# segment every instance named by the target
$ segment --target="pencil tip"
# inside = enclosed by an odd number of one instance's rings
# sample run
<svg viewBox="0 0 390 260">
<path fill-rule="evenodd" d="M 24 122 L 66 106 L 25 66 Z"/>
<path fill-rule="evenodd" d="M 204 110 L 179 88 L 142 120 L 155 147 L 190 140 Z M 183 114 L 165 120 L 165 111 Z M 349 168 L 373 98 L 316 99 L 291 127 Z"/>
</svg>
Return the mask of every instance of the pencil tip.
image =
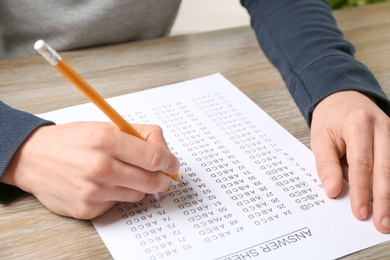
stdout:
<svg viewBox="0 0 390 260">
<path fill-rule="evenodd" d="M 175 181 L 180 182 L 178 183 L 183 183 L 184 182 L 180 176 L 178 175 L 176 179 L 175 177 Z"/>
</svg>

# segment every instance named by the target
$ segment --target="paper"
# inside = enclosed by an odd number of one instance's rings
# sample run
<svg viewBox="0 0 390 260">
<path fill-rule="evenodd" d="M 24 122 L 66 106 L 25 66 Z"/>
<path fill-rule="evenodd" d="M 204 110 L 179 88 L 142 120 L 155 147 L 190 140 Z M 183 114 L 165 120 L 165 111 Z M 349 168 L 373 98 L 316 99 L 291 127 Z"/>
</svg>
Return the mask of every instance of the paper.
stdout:
<svg viewBox="0 0 390 260">
<path fill-rule="evenodd" d="M 212 259 L 236 260 L 259 259 L 334 259 L 388 240 L 389 236 L 377 232 L 371 221 L 358 221 L 352 216 L 348 195 L 336 200 L 328 200 L 317 176 L 312 153 L 220 74 L 210 76 L 113 98 L 106 100 L 131 123 L 150 123 L 160 125 L 172 151 L 181 161 L 180 174 L 185 183 L 173 183 L 169 191 L 160 194 L 161 198 L 158 202 L 152 195 L 147 195 L 144 200 L 136 203 L 120 203 L 104 215 L 92 221 L 114 259 Z M 71 121 L 108 120 L 93 104 L 86 104 L 39 115 L 60 124 Z"/>
</svg>

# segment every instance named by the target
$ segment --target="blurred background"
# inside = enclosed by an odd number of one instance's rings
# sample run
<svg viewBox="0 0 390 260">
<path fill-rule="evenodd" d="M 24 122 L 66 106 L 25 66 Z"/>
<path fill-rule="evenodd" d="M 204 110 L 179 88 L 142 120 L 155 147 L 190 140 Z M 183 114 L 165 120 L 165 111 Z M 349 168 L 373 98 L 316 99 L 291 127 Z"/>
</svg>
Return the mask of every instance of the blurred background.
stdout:
<svg viewBox="0 0 390 260">
<path fill-rule="evenodd" d="M 239 0 L 182 0 L 182 2 L 176 21 L 171 31 L 171 35 L 176 35 L 209 31 L 234 27 L 242 26 L 250 24 L 249 16 L 246 11 L 241 5 Z M 390 2 L 390 0 L 328 0 L 333 9 L 350 8 L 380 2 Z M 268 0 L 271 1 L 278 1 L 276 0 Z"/>
<path fill-rule="evenodd" d="M 171 35 L 177 35 L 191 33 L 195 33 L 241 26 L 248 25 L 250 24 L 248 12 L 241 5 L 239 0 L 182 0 L 179 12 L 175 22 L 171 30 Z"/>
<path fill-rule="evenodd" d="M 390 0 L 328 0 L 328 1 L 333 9 L 345 8 L 359 6 L 363 6 L 369 4 L 383 2 L 390 2 Z"/>
</svg>

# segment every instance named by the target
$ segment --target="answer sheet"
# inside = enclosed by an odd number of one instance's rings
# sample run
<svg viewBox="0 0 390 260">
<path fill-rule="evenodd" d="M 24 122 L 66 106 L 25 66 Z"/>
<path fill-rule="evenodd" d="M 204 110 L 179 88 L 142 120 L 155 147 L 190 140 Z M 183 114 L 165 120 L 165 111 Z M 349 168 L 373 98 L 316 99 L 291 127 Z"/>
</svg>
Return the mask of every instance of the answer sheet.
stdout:
<svg viewBox="0 0 390 260">
<path fill-rule="evenodd" d="M 376 231 L 371 221 L 357 221 L 352 214 L 347 193 L 336 201 L 328 199 L 317 176 L 312 152 L 280 126 L 261 109 L 220 74 L 214 75 L 112 98 L 106 100 L 130 123 L 158 124 L 163 128 L 164 134 L 171 150 L 181 161 L 180 175 L 185 183 L 174 182 L 168 191 L 160 194 L 160 200 L 156 200 L 153 195 L 147 195 L 144 200 L 134 203 L 120 203 L 102 216 L 93 220 L 94 225 L 114 259 L 210 259 L 237 260 L 260 259 L 334 259 L 388 240 L 389 236 Z M 58 124 L 73 121 L 110 121 L 91 103 L 55 111 L 39 115 Z"/>
</svg>

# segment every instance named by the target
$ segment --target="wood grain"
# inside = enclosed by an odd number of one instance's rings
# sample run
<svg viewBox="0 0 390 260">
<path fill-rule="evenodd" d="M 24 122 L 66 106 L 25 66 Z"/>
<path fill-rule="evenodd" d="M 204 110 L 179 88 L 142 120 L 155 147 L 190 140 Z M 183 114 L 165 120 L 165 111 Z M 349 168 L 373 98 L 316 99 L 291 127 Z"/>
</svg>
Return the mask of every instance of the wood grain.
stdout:
<svg viewBox="0 0 390 260">
<path fill-rule="evenodd" d="M 279 73 L 269 62 L 261 51 L 251 28 L 242 27 L 231 29 L 191 35 L 171 37 L 62 53 L 60 54 L 93 86 L 106 98 L 220 72 L 279 123 L 309 148 L 310 134 L 307 125 L 285 87 Z M 110 259 L 111 257 L 90 221 L 82 221 L 55 215 L 42 206 L 33 196 L 27 195 L 5 206 L 0 206 L 0 259 L 53 259 L 58 258 L 87 259 Z M 33 113 L 39 113 L 87 102 L 83 95 L 40 57 L 35 56 L 26 58 L 0 61 L 0 99 L 13 107 Z M 335 12 L 335 17 L 346 38 L 354 44 L 357 50 L 356 57 L 369 67 L 376 76 L 386 93 L 390 96 L 390 3 L 376 4 L 361 8 L 348 9 Z M 377 259 L 390 258 L 390 243 L 388 242 L 348 256 L 344 259 Z"/>
</svg>

